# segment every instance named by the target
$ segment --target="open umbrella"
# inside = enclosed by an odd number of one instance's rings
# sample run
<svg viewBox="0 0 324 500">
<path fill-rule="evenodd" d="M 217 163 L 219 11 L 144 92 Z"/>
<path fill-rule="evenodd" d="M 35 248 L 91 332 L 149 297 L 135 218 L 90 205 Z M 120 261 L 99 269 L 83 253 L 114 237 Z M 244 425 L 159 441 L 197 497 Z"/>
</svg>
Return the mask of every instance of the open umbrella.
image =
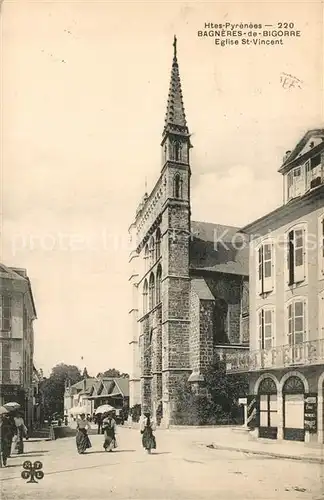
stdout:
<svg viewBox="0 0 324 500">
<path fill-rule="evenodd" d="M 95 414 L 104 413 L 112 411 L 116 410 L 115 409 L 115 408 L 108 404 L 105 404 L 100 406 L 95 410 Z"/>
<path fill-rule="evenodd" d="M 0 415 L 7 414 L 10 412 L 3 406 L 0 406 Z"/>
<path fill-rule="evenodd" d="M 21 408 L 21 405 L 19 403 L 15 402 L 9 402 L 2 405 L 9 411 L 14 411 Z"/>
</svg>

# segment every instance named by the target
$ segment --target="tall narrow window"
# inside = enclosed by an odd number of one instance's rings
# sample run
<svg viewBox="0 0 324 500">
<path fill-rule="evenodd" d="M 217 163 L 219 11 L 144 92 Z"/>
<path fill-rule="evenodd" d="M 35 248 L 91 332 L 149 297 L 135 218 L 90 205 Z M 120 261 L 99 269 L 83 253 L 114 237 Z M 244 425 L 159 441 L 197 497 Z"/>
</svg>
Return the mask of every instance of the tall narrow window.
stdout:
<svg viewBox="0 0 324 500">
<path fill-rule="evenodd" d="M 148 245 L 145 246 L 144 255 L 144 266 L 145 272 L 147 272 L 149 268 L 149 250 Z"/>
<path fill-rule="evenodd" d="M 311 165 L 309 159 L 305 164 L 305 188 L 307 192 L 310 188 L 311 182 Z"/>
<path fill-rule="evenodd" d="M 155 282 L 154 275 L 155 274 L 151 273 L 149 283 L 149 309 L 151 310 L 155 305 Z"/>
<path fill-rule="evenodd" d="M 274 313 L 273 308 L 264 308 L 259 311 L 258 319 L 259 323 L 259 349 L 264 350 L 268 350 L 273 347 L 274 331 Z"/>
<path fill-rule="evenodd" d="M 151 266 L 154 265 L 155 259 L 155 244 L 154 237 L 152 237 L 150 243 L 150 264 Z"/>
<path fill-rule="evenodd" d="M 148 310 L 148 285 L 147 280 L 144 281 L 143 290 L 143 314 L 146 314 Z"/>
<path fill-rule="evenodd" d="M 6 295 L 1 297 L 2 312 L 1 315 L 1 330 L 6 332 L 10 330 L 11 326 L 11 297 Z"/>
<path fill-rule="evenodd" d="M 182 198 L 182 180 L 180 174 L 176 174 L 174 178 L 174 197 L 177 198 Z"/>
<path fill-rule="evenodd" d="M 306 270 L 305 261 L 305 228 L 297 228 L 290 231 L 288 235 L 288 256 L 287 254 L 288 273 L 289 277 L 288 282 L 289 285 L 295 284 L 304 281 L 305 277 L 305 268 Z"/>
<path fill-rule="evenodd" d="M 273 258 L 273 245 L 270 241 L 261 245 L 258 250 L 258 294 L 268 293 L 272 291 L 274 287 L 274 281 Z"/>
<path fill-rule="evenodd" d="M 161 233 L 159 227 L 156 232 L 156 260 L 158 260 L 160 258 L 161 254 Z"/>
<path fill-rule="evenodd" d="M 159 304 L 161 301 L 161 280 L 162 270 L 160 265 L 159 265 L 157 270 L 156 281 L 156 304 Z"/>
<path fill-rule="evenodd" d="M 288 345 L 293 346 L 299 344 L 305 341 L 305 305 L 304 301 L 300 300 L 296 300 L 288 305 Z"/>
</svg>

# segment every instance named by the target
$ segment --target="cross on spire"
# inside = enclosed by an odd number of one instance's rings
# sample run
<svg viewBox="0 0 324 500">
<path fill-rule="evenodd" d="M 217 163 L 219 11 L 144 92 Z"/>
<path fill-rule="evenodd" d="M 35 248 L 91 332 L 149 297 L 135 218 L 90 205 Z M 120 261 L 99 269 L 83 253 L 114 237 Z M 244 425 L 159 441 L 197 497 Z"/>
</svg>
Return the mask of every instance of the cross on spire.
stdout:
<svg viewBox="0 0 324 500">
<path fill-rule="evenodd" d="M 176 60 L 177 54 L 177 38 L 175 34 L 174 36 L 174 40 L 173 44 L 174 50 L 174 57 Z"/>
</svg>

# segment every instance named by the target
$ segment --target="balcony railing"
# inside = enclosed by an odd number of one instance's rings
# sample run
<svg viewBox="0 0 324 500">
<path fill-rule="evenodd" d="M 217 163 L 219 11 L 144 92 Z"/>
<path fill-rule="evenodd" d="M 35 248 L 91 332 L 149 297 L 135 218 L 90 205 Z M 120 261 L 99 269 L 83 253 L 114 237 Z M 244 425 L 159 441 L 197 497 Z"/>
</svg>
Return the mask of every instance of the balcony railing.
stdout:
<svg viewBox="0 0 324 500">
<path fill-rule="evenodd" d="M 324 364 L 324 339 L 319 339 L 294 345 L 284 345 L 273 348 L 269 350 L 264 350 L 252 351 L 245 353 L 229 353 L 226 357 L 226 365 L 228 373 L 234 373 L 272 369 L 279 369 L 287 367 L 316 365 L 320 364 Z"/>
<path fill-rule="evenodd" d="M 0 370 L 0 385 L 22 385 L 22 375 L 21 370 Z"/>
</svg>

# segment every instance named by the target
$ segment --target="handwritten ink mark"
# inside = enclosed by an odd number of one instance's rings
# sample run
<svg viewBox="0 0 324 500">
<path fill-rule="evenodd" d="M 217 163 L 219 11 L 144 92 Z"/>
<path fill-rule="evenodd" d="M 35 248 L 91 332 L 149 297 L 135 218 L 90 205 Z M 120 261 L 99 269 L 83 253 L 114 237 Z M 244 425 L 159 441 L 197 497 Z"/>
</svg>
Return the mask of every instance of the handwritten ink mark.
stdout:
<svg viewBox="0 0 324 500">
<path fill-rule="evenodd" d="M 281 86 L 285 89 L 297 88 L 302 89 L 301 83 L 302 84 L 303 83 L 301 80 L 294 76 L 287 73 L 282 72 L 280 76 L 280 82 Z"/>
</svg>

